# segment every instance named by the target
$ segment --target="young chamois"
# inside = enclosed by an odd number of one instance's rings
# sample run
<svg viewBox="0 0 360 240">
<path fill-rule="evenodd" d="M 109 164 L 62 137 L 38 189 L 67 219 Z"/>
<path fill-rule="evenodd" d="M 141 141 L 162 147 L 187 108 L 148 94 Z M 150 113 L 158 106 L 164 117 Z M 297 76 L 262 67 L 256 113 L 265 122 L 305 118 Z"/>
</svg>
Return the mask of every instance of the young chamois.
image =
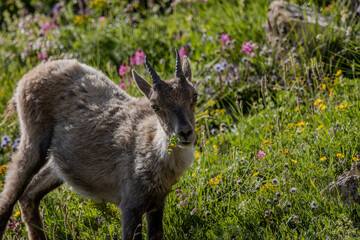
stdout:
<svg viewBox="0 0 360 240">
<path fill-rule="evenodd" d="M 192 75 L 189 61 L 185 56 L 182 68 L 177 50 L 175 78 L 163 82 L 145 58 L 145 63 L 153 84 L 148 83 L 133 69 L 132 76 L 145 98 L 139 99 L 128 95 L 102 73 L 75 60 L 64 60 L 42 63 L 25 75 L 19 82 L 14 96 L 10 103 L 10 108 L 16 109 L 19 117 L 21 136 L 20 146 L 13 156 L 7 172 L 4 189 L 0 196 L 0 240 L 3 235 L 14 206 L 18 200 L 23 220 L 26 224 L 30 239 L 46 239 L 39 213 L 40 200 L 52 190 L 65 183 L 81 194 L 97 201 L 105 201 L 117 204 L 122 212 L 122 234 L 124 240 L 141 239 L 141 231 L 142 217 L 145 212 L 148 225 L 148 239 L 162 239 L 163 235 L 162 221 L 165 199 L 173 185 L 193 161 L 194 145 L 196 141 L 194 111 L 197 101 L 197 92 L 191 83 Z M 178 142 L 169 154 L 169 143 L 172 136 L 177 136 Z"/>
</svg>

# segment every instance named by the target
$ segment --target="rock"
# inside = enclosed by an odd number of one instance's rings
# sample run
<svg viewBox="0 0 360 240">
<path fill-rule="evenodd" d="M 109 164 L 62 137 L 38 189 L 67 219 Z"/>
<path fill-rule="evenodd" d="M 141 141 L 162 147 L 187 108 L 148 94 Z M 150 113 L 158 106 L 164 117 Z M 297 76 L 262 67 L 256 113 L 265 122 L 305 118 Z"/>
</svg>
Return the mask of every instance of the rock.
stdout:
<svg viewBox="0 0 360 240">
<path fill-rule="evenodd" d="M 281 39 L 286 38 L 300 43 L 304 41 L 304 39 L 308 39 L 311 41 L 316 38 L 316 34 L 320 32 L 329 25 L 330 21 L 325 17 L 320 14 L 315 12 L 308 8 L 296 4 L 292 4 L 288 2 L 280 1 L 273 1 L 269 6 L 266 23 L 266 35 L 268 40 L 272 46 L 276 46 L 280 38 Z M 289 33 L 293 33 L 293 36 L 288 36 Z"/>
<path fill-rule="evenodd" d="M 352 165 L 351 170 L 343 174 L 336 179 L 327 186 L 322 192 L 324 194 L 326 193 L 334 197 L 340 196 L 344 204 L 351 205 L 353 201 L 354 202 L 358 204 L 360 204 L 360 197 L 358 191 L 359 184 L 360 178 L 360 163 L 356 163 Z"/>
</svg>

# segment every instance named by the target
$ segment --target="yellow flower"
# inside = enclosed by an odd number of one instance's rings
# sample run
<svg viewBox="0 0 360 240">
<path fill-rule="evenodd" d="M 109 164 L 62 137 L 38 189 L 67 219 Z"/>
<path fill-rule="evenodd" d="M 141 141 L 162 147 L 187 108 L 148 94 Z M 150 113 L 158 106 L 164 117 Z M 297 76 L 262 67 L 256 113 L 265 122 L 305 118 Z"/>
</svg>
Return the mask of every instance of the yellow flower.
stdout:
<svg viewBox="0 0 360 240">
<path fill-rule="evenodd" d="M 320 87 L 321 91 L 322 90 L 326 89 L 326 84 L 322 84 Z"/>
<path fill-rule="evenodd" d="M 321 99 L 317 99 L 314 103 L 315 106 L 321 103 L 323 101 Z"/>
<path fill-rule="evenodd" d="M 299 108 L 297 106 L 295 109 L 295 112 L 298 112 L 299 110 Z"/>
<path fill-rule="evenodd" d="M 349 108 L 352 106 L 347 102 L 346 101 L 342 103 L 334 109 L 337 110 L 335 111 Z"/>
<path fill-rule="evenodd" d="M 337 77 L 341 75 L 342 71 L 343 70 L 338 70 L 335 75 Z"/>
<path fill-rule="evenodd" d="M 192 176 L 193 178 L 197 179 L 197 177 L 196 173 L 193 173 Z"/>
<path fill-rule="evenodd" d="M 276 192 L 278 188 L 278 186 L 270 183 L 268 183 L 264 184 L 261 188 L 261 191 L 269 191 Z"/>
<path fill-rule="evenodd" d="M 326 105 L 322 103 L 321 102 L 317 108 L 322 109 L 320 110 L 325 110 L 326 109 Z"/>
<path fill-rule="evenodd" d="M 87 22 L 89 22 L 89 20 L 88 16 L 84 15 L 76 15 L 74 20 L 73 23 L 76 24 L 81 24 Z"/>
<path fill-rule="evenodd" d="M 301 123 L 300 121 L 297 125 L 298 127 L 302 127 L 305 126 L 305 123 L 301 121 Z"/>
<path fill-rule="evenodd" d="M 222 175 L 220 173 L 217 177 L 218 179 L 222 179 Z"/>
<path fill-rule="evenodd" d="M 284 153 L 289 154 L 290 152 L 290 150 L 286 149 L 281 149 L 280 148 L 279 153 Z"/>
<path fill-rule="evenodd" d="M 214 181 L 212 177 L 207 183 L 209 185 L 213 185 L 214 183 Z"/>
<path fill-rule="evenodd" d="M 356 162 L 360 159 L 354 156 L 352 159 L 352 160 Z"/>
<path fill-rule="evenodd" d="M 216 104 L 216 100 L 210 100 L 207 104 L 207 106 L 212 106 Z"/>
<path fill-rule="evenodd" d="M 217 145 L 213 145 L 213 148 L 216 149 L 220 146 Z"/>
<path fill-rule="evenodd" d="M 0 167 L 0 175 L 4 174 L 7 170 L 8 166 L 9 165 L 3 165 L 1 166 Z"/>
<path fill-rule="evenodd" d="M 327 159 L 326 156 L 324 156 L 320 158 L 320 162 L 321 160 L 322 162 L 326 160 Z"/>
<path fill-rule="evenodd" d="M 324 128 L 324 126 L 323 125 L 319 125 L 317 128 L 317 130 L 320 130 Z"/>
<path fill-rule="evenodd" d="M 257 176 L 259 173 L 259 172 L 260 171 L 256 172 L 251 176 L 253 177 Z"/>
<path fill-rule="evenodd" d="M 15 218 L 19 217 L 21 213 L 20 213 L 19 209 L 18 211 L 13 214 L 13 215 Z"/>
<path fill-rule="evenodd" d="M 262 145 L 268 145 L 273 143 L 271 139 L 267 140 L 263 140 L 262 142 Z"/>
<path fill-rule="evenodd" d="M 340 159 L 344 158 L 344 155 L 340 153 L 339 152 L 336 156 Z"/>
<path fill-rule="evenodd" d="M 291 162 L 295 164 L 297 163 L 297 160 L 291 159 Z"/>
<path fill-rule="evenodd" d="M 200 153 L 198 151 L 197 153 L 196 151 L 195 156 L 196 159 L 200 157 Z"/>
</svg>

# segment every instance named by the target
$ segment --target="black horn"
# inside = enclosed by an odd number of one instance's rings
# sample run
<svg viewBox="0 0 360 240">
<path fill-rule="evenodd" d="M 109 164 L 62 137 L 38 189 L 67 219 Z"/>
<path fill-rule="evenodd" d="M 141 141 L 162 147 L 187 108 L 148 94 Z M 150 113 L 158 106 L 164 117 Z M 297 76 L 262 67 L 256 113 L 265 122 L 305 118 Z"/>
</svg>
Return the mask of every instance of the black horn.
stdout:
<svg viewBox="0 0 360 240">
<path fill-rule="evenodd" d="M 148 62 L 146 56 L 145 59 L 145 63 L 146 67 L 150 74 L 151 78 L 153 84 L 157 84 L 162 83 L 162 81 L 159 76 L 156 72 Z"/>
<path fill-rule="evenodd" d="M 175 48 L 176 56 L 176 66 L 175 77 L 182 79 L 186 78 L 184 76 L 184 74 L 181 66 L 181 62 L 178 50 L 176 49 Z"/>
</svg>

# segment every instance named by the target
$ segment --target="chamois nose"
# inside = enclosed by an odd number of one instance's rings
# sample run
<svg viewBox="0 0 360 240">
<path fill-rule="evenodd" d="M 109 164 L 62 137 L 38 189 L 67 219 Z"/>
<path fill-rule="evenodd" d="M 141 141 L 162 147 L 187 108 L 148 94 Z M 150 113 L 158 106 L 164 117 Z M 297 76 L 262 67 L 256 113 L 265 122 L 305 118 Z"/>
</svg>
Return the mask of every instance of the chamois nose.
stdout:
<svg viewBox="0 0 360 240">
<path fill-rule="evenodd" d="M 177 132 L 178 136 L 183 137 L 185 139 L 187 139 L 193 132 L 192 127 L 188 125 L 183 127 Z"/>
</svg>

